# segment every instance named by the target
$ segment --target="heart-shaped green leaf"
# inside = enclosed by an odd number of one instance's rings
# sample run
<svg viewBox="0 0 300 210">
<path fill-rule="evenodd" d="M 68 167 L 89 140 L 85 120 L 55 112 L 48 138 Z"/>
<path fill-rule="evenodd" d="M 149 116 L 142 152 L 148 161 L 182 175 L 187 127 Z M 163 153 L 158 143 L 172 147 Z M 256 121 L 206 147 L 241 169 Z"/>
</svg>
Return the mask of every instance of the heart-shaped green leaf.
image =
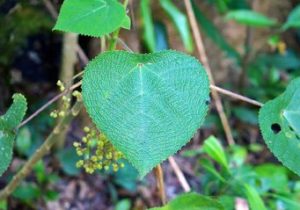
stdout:
<svg viewBox="0 0 300 210">
<path fill-rule="evenodd" d="M 100 37 L 110 33 L 122 26 L 126 28 L 128 27 L 128 17 L 126 17 L 126 12 L 124 7 L 116 0 L 65 0 L 61 8 L 54 30 L 60 30 L 62 31 L 79 33 L 79 34 L 92 36 L 96 37 Z"/>
<path fill-rule="evenodd" d="M 26 100 L 24 96 L 20 94 L 15 94 L 13 97 L 13 103 L 9 109 L 6 113 L 6 114 L 0 117 L 0 177 L 8 167 L 11 161 L 12 157 L 13 145 L 15 137 L 15 128 L 22 120 L 24 116 L 27 109 L 27 104 Z"/>
<path fill-rule="evenodd" d="M 125 157 L 132 163 L 142 176 L 149 172 L 152 168 L 177 151 L 190 140 L 196 130 L 201 125 L 208 110 L 209 92 L 209 84 L 207 76 L 202 66 L 195 58 L 176 51 L 163 51 L 151 54 L 137 54 L 121 51 L 115 51 L 102 54 L 88 64 L 85 70 L 82 87 L 83 99 L 88 112 L 96 125 L 108 138 L 117 149 L 124 153 Z"/>
<path fill-rule="evenodd" d="M 285 92 L 273 100 L 269 101 L 261 108 L 259 116 L 259 121 L 261 130 L 265 141 L 269 148 L 282 163 L 287 167 L 299 175 L 300 175 L 300 169 L 299 165 L 300 159 L 300 78 L 299 78 L 292 81 L 287 88 Z"/>
</svg>

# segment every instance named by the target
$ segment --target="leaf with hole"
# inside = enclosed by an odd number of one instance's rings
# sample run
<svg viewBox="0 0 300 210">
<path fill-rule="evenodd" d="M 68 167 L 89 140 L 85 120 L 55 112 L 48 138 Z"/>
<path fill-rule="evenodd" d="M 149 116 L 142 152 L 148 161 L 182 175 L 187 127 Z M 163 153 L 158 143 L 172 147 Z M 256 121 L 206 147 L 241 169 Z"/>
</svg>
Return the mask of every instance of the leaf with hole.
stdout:
<svg viewBox="0 0 300 210">
<path fill-rule="evenodd" d="M 285 92 L 273 100 L 266 103 L 261 109 L 259 115 L 259 120 L 260 128 L 262 132 L 264 139 L 269 148 L 282 163 L 287 167 L 299 175 L 300 175 L 300 169 L 299 165 L 300 159 L 300 137 L 299 132 L 300 126 L 299 121 L 300 123 L 300 78 L 297 78 L 290 83 Z"/>
<path fill-rule="evenodd" d="M 128 19 L 124 6 L 116 0 L 86 0 L 82 1 L 76 0 L 65 0 L 61 8 L 54 30 L 59 30 L 67 32 L 72 32 L 90 36 L 99 37 L 106 35 L 116 30 L 121 27 L 128 28 Z"/>
<path fill-rule="evenodd" d="M 24 96 L 20 94 L 17 94 L 13 95 L 13 103 L 4 116 L 0 116 L 0 151 L 1 149 L 0 156 L 0 175 L 2 175 L 8 167 L 10 164 L 12 157 L 14 141 L 16 134 L 15 128 L 17 127 L 22 120 L 26 112 L 27 108 L 27 104 L 26 100 Z"/>
<path fill-rule="evenodd" d="M 97 126 L 108 138 L 117 149 L 121 151 L 139 172 L 141 176 L 145 175 L 155 166 L 177 151 L 188 142 L 195 132 L 201 125 L 208 110 L 209 90 L 209 82 L 205 71 L 201 64 L 194 58 L 185 54 L 174 51 L 162 51 L 150 54 L 137 54 L 121 51 L 103 53 L 97 57 L 86 67 L 82 86 L 83 100 L 89 114 Z"/>
<path fill-rule="evenodd" d="M 152 208 L 148 210 L 224 210 L 224 207 L 217 201 L 207 196 L 205 196 L 195 193 L 187 193 L 177 197 L 166 205 L 162 207 Z"/>
</svg>

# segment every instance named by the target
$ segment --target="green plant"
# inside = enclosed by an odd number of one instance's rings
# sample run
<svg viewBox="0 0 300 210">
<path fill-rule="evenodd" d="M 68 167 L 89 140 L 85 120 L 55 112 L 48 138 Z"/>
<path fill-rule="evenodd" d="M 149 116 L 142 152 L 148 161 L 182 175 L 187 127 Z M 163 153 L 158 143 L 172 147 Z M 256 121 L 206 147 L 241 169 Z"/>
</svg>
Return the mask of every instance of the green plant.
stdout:
<svg viewBox="0 0 300 210">
<path fill-rule="evenodd" d="M 194 151 L 189 150 L 185 151 L 184 155 L 193 156 L 197 155 L 199 164 L 196 171 L 200 170 L 202 175 L 201 184 L 204 188 L 200 191 L 205 195 L 212 195 L 228 210 L 233 209 L 234 204 L 236 197 L 242 197 L 247 200 L 250 205 L 251 209 L 276 209 L 280 206 L 285 209 L 298 209 L 297 197 L 293 195 L 298 193 L 293 187 L 289 187 L 288 181 L 297 183 L 293 180 L 289 171 L 284 167 L 268 163 L 255 166 L 248 162 L 248 151 L 251 150 L 251 145 L 247 148 L 235 145 L 230 147 L 225 150 L 216 138 L 212 136 L 204 140 L 204 145 L 200 150 Z"/>
<path fill-rule="evenodd" d="M 39 200 L 37 199 L 41 199 L 45 201 L 52 201 L 57 199 L 59 194 L 57 191 L 52 188 L 53 184 L 58 181 L 58 175 L 53 173 L 49 175 L 47 171 L 46 170 L 45 164 L 41 161 L 39 161 L 33 168 L 34 175 L 36 180 L 35 182 L 31 181 L 25 181 L 20 184 L 15 190 L 12 194 L 13 197 L 18 199 L 20 200 L 29 206 L 32 206 L 33 202 Z"/>
<path fill-rule="evenodd" d="M 108 52 L 102 53 L 89 63 L 84 71 L 82 82 L 82 89 L 83 99 L 79 92 L 73 92 L 76 102 L 73 106 L 52 112 L 51 116 L 60 120 L 48 138 L 11 181 L 0 193 L 0 198 L 5 198 L 10 195 L 38 161 L 49 151 L 58 135 L 78 113 L 81 108 L 81 100 L 100 133 L 104 134 L 110 142 L 104 140 L 108 148 L 106 152 L 101 152 L 104 144 L 100 136 L 91 135 L 89 139 L 83 140 L 85 147 L 77 141 L 74 145 L 78 154 L 84 158 L 77 163 L 79 167 L 84 166 L 87 172 L 91 173 L 112 163 L 116 172 L 119 166 L 116 162 L 122 155 L 117 150 L 138 170 L 142 178 L 154 167 L 182 148 L 190 139 L 203 122 L 208 110 L 210 87 L 214 98 L 218 99 L 217 91 L 261 107 L 261 103 L 225 90 L 215 86 L 208 61 L 201 40 L 197 44 L 198 50 L 203 61 L 205 68 L 194 58 L 181 52 L 166 50 L 153 53 L 157 49 L 149 0 L 141 0 L 141 7 L 144 24 L 144 39 L 151 54 L 141 54 L 115 50 L 120 28 L 130 29 L 130 19 L 126 14 L 128 0 L 124 0 L 123 4 L 116 0 L 91 0 L 87 1 L 65 0 L 62 7 L 54 30 L 79 33 L 83 35 L 98 37 L 109 41 Z M 262 106 L 259 117 L 259 122 L 265 140 L 270 149 L 282 162 L 286 166 L 299 175 L 299 167 L 297 167 L 299 139 L 299 79 L 295 79 L 290 85 L 284 94 Z M 217 171 L 211 162 L 205 160 L 201 161 L 202 166 L 213 175 L 216 180 L 229 189 L 231 193 L 244 196 L 248 201 L 251 209 L 263 210 L 267 208 L 258 192 L 251 182 L 246 181 L 244 177 L 239 177 L 239 171 L 231 167 L 222 146 L 215 137 L 211 137 L 203 144 L 203 150 L 221 166 L 221 172 Z M 26 104 L 24 97 L 15 96 L 16 103 L 0 120 L 1 143 L 5 151 L 3 161 L 0 165 L 2 174 L 6 169 L 11 161 L 11 154 L 15 130 L 26 123 L 19 124 L 25 114 Z M 226 12 L 227 19 L 232 19 L 247 26 L 278 27 L 278 22 L 248 9 L 240 8 L 234 11 L 228 11 L 232 7 L 244 7 L 235 5 L 233 1 L 215 2 L 222 13 Z M 209 198 L 192 193 L 180 196 L 163 207 L 153 209 L 198 209 L 202 208 L 223 209 L 222 205 Z M 227 42 L 194 5 L 199 22 L 206 23 L 206 31 L 219 47 L 235 58 L 243 72 L 241 82 L 247 73 L 248 48 L 243 56 L 239 55 Z M 161 0 L 161 5 L 172 19 L 182 38 L 187 51 L 192 51 L 193 47 L 186 16 L 178 10 L 172 2 Z M 296 9 L 282 28 L 297 27 L 298 9 Z M 81 82 L 66 88 L 63 84 L 59 83 L 62 92 L 57 98 L 67 94 L 81 85 Z M 159 188 L 163 203 L 163 177 L 157 173 L 157 181 L 161 184 Z M 217 104 L 218 111 L 221 110 L 221 118 L 224 126 L 224 112 L 221 104 Z M 188 6 L 189 18 L 195 21 L 194 12 Z M 195 36 L 199 33 L 194 25 L 193 29 Z M 18 114 L 11 120 L 12 112 Z M 106 163 L 102 162 L 104 153 Z M 282 196 L 274 193 L 274 197 Z M 275 46 L 280 42 L 275 41 Z M 71 97 L 65 99 L 71 101 Z M 224 203 L 220 197 L 220 203 Z M 89 23 L 98 23 L 93 25 Z M 178 26 L 182 24 L 183 28 Z"/>
</svg>

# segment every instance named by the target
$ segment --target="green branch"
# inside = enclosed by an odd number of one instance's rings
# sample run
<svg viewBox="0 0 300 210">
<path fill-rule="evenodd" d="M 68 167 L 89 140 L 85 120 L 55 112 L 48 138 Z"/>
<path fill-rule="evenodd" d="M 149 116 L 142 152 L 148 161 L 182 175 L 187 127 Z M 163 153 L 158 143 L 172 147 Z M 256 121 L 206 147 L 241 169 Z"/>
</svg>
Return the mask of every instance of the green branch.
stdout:
<svg viewBox="0 0 300 210">
<path fill-rule="evenodd" d="M 0 200 L 2 200 L 8 197 L 25 178 L 31 171 L 34 165 L 48 153 L 53 145 L 54 145 L 58 138 L 57 138 L 60 132 L 67 129 L 69 124 L 75 116 L 77 116 L 82 107 L 82 103 L 81 101 L 77 101 L 69 112 L 67 112 L 65 116 L 62 118 L 60 120 L 49 136 L 47 138 L 43 144 L 39 147 L 33 155 L 24 165 L 18 173 L 14 176 L 10 182 L 5 188 L 0 191 Z"/>
</svg>

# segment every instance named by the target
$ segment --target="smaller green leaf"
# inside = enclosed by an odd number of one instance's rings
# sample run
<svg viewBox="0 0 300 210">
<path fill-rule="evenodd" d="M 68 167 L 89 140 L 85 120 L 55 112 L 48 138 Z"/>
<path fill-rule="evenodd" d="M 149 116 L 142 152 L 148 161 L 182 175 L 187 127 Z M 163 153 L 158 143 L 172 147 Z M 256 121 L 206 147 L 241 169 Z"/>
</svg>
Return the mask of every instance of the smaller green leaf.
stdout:
<svg viewBox="0 0 300 210">
<path fill-rule="evenodd" d="M 227 1 L 221 0 L 214 0 L 215 3 L 220 13 L 223 13 L 227 11 L 228 10 Z"/>
<path fill-rule="evenodd" d="M 127 26 L 124 21 L 126 14 L 124 6 L 116 0 L 86 0 L 82 1 L 74 0 L 65 0 L 61 8 L 54 30 L 59 30 L 67 32 L 72 32 L 90 36 L 99 37 L 106 35 L 116 30 L 124 24 Z"/>
<path fill-rule="evenodd" d="M 254 11 L 248 10 L 237 10 L 229 12 L 226 16 L 226 19 L 230 20 L 234 20 L 239 23 L 244 25 L 258 27 L 264 27 L 273 26 L 277 24 L 277 21 Z"/>
<path fill-rule="evenodd" d="M 55 200 L 59 199 L 60 195 L 60 193 L 54 190 L 48 190 L 47 192 L 46 190 L 45 196 L 45 200 L 48 201 L 55 201 Z"/>
<path fill-rule="evenodd" d="M 124 168 L 121 169 L 123 170 L 118 170 L 118 171 L 113 173 L 113 182 L 120 187 L 125 189 L 128 191 L 132 192 L 136 192 L 137 188 L 138 178 L 138 171 L 127 161 L 125 159 L 123 163 L 125 164 Z"/>
<path fill-rule="evenodd" d="M 185 14 L 182 13 L 174 4 L 171 0 L 160 0 L 160 3 L 162 7 L 170 17 L 178 30 L 183 41 L 185 47 L 188 52 L 192 52 L 194 47 L 193 44 L 193 39 L 191 34 L 190 31 L 189 23 Z"/>
<path fill-rule="evenodd" d="M 256 189 L 249 185 L 248 184 L 244 184 L 244 190 L 245 196 L 246 196 L 250 206 L 251 210 L 267 210 L 260 196 L 256 190 Z"/>
<path fill-rule="evenodd" d="M 152 208 L 149 210 L 224 210 L 224 207 L 217 201 L 209 197 L 205 196 L 195 193 L 188 193 L 180 195 L 173 200 L 163 207 Z"/>
<path fill-rule="evenodd" d="M 231 210 L 235 209 L 235 197 L 231 195 L 228 195 L 224 194 L 220 196 L 218 196 L 218 202 L 219 202 L 224 206 L 225 210 Z"/>
<path fill-rule="evenodd" d="M 32 142 L 31 141 L 31 133 L 29 128 L 28 127 L 24 127 L 19 130 L 18 135 L 16 139 L 16 148 L 19 153 L 23 155 L 29 155 L 29 150 L 31 146 Z"/>
<path fill-rule="evenodd" d="M 76 166 L 76 162 L 81 158 L 78 156 L 74 147 L 72 147 L 60 151 L 57 155 L 63 171 L 67 174 L 72 176 L 77 175 L 81 172 L 80 171 Z"/>
<path fill-rule="evenodd" d="M 149 51 L 152 52 L 154 52 L 156 48 L 155 35 L 154 30 L 154 26 L 152 18 L 151 7 L 151 1 L 149 0 L 141 0 L 140 6 L 141 12 L 141 16 L 143 24 L 143 38 Z"/>
<path fill-rule="evenodd" d="M 7 200 L 0 200 L 0 210 L 8 210 L 8 207 Z"/>
<path fill-rule="evenodd" d="M 27 104 L 26 100 L 24 96 L 20 94 L 15 94 L 13 97 L 13 103 L 5 115 L 1 116 L 0 117 L 0 175 L 2 175 L 6 169 L 7 169 L 11 161 L 12 157 L 13 149 L 13 145 L 16 134 L 15 127 L 17 127 L 22 120 L 24 116 L 27 109 Z"/>
<path fill-rule="evenodd" d="M 213 164 L 213 163 L 208 160 L 204 159 L 203 159 L 199 161 L 201 166 L 210 173 L 214 176 L 216 176 L 214 177 L 222 182 L 226 183 L 226 179 L 216 170 Z"/>
<path fill-rule="evenodd" d="M 288 192 L 288 170 L 284 167 L 280 165 L 270 164 L 263 164 L 256 167 L 255 166 L 255 171 L 257 174 L 259 179 L 260 187 L 263 192 L 277 192 L 281 193 Z"/>
<path fill-rule="evenodd" d="M 230 165 L 234 165 L 236 167 L 241 167 L 245 162 L 247 158 L 247 149 L 245 147 L 236 145 L 232 145 L 228 148 L 230 149 L 229 158 Z"/>
<path fill-rule="evenodd" d="M 33 170 L 37 179 L 37 183 L 42 184 L 42 183 L 46 183 L 48 178 L 51 176 L 47 176 L 46 169 L 46 167 L 43 161 L 41 160 L 40 160 L 33 166 Z"/>
<path fill-rule="evenodd" d="M 21 94 L 14 94 L 13 97 L 13 103 L 5 114 L 6 115 L 0 116 L 0 124 L 2 120 L 3 122 L 3 126 L 7 128 L 8 129 L 13 129 L 18 126 L 23 119 L 25 115 L 27 109 L 27 105 L 26 98 Z M 0 125 L 1 127 L 1 123 Z"/>
<path fill-rule="evenodd" d="M 126 15 L 122 23 L 122 28 L 124 28 L 130 30 L 131 26 L 131 20 L 129 16 L 127 15 Z"/>
<path fill-rule="evenodd" d="M 131 201 L 128 199 L 124 199 L 120 201 L 119 201 L 116 206 L 115 209 L 116 210 L 130 210 L 131 206 Z"/>
<path fill-rule="evenodd" d="M 270 46 L 275 48 L 276 47 L 277 47 L 280 41 L 280 36 L 276 34 L 277 35 L 271 35 L 268 39 L 267 41 Z"/>
<path fill-rule="evenodd" d="M 300 68 L 300 60 L 299 56 L 295 53 L 291 51 L 287 51 L 284 55 L 278 54 L 263 54 L 259 55 L 256 59 L 260 66 L 261 65 L 266 65 L 277 68 L 278 69 L 287 69 L 294 70 Z"/>
<path fill-rule="evenodd" d="M 203 150 L 214 160 L 221 165 L 226 169 L 228 169 L 229 168 L 227 159 L 223 148 L 219 141 L 213 136 L 210 136 L 204 141 Z"/>
<path fill-rule="evenodd" d="M 28 183 L 24 182 L 18 187 L 16 189 L 13 193 L 13 197 L 17 198 L 23 201 L 30 201 L 39 197 L 40 197 L 41 193 L 41 191 L 35 183 Z"/>
<path fill-rule="evenodd" d="M 282 29 L 285 30 L 286 30 L 290 28 L 299 28 L 300 26 L 300 6 L 299 4 L 296 8 L 291 11 L 288 17 L 288 19 L 284 25 L 283 25 Z"/>
<path fill-rule="evenodd" d="M 282 195 L 271 193 L 270 194 L 271 196 L 281 201 L 285 204 L 286 208 L 284 209 L 292 210 L 296 210 L 300 209 L 300 208 L 299 197 L 298 199 L 297 194 L 292 195 L 288 194 L 286 195 Z"/>
</svg>

